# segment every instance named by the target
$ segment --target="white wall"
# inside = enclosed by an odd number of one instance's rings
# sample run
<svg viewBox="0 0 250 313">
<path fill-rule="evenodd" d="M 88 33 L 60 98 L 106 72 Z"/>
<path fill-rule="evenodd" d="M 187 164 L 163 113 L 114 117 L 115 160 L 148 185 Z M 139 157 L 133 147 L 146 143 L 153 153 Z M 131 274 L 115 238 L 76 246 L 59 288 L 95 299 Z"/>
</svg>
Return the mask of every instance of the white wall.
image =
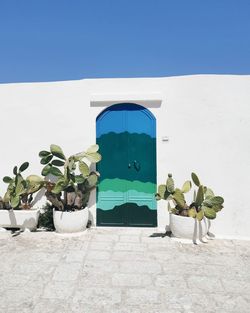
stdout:
<svg viewBox="0 0 250 313">
<path fill-rule="evenodd" d="M 62 146 L 66 154 L 74 153 L 82 150 L 95 142 L 95 118 L 105 107 L 104 105 L 130 100 L 148 107 L 157 118 L 157 133 L 158 183 L 166 182 L 167 173 L 172 172 L 177 185 L 181 186 L 184 181 L 190 178 L 190 172 L 195 171 L 205 185 L 211 186 L 214 191 L 225 198 L 225 207 L 214 222 L 212 231 L 218 236 L 238 238 L 243 237 L 250 238 L 250 228 L 248 224 L 250 217 L 250 209 L 247 196 L 250 185 L 250 76 L 198 75 L 192 76 L 161 78 L 127 79 L 99 79 L 63 82 L 19 84 L 0 84 L 0 126 L 1 142 L 0 165 L 0 177 L 11 174 L 13 166 L 27 160 L 32 164 L 27 174 L 40 171 L 42 167 L 39 163 L 38 151 L 49 147 L 52 142 Z M 159 228 L 164 228 L 168 222 L 168 214 L 166 208 L 166 202 L 158 202 L 158 214 Z M 0 195 L 4 193 L 6 185 L 0 181 Z M 168 136 L 169 142 L 162 142 L 162 136 Z M 95 206 L 90 210 L 95 216 Z"/>
</svg>

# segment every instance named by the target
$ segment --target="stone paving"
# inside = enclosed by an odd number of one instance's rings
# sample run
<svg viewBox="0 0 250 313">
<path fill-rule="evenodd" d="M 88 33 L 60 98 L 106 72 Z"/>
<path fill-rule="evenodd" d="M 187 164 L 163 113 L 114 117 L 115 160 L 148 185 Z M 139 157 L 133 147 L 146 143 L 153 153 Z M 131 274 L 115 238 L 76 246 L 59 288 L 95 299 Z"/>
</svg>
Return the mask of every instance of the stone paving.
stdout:
<svg viewBox="0 0 250 313">
<path fill-rule="evenodd" d="M 167 236 L 163 237 L 155 229 L 121 228 L 93 228 L 80 235 L 70 236 L 61 235 L 51 232 L 22 233 L 13 237 L 10 232 L 0 233 L 0 313 L 12 313 L 16 312 L 25 313 L 71 313 L 106 312 L 123 313 L 148 313 L 164 312 L 173 313 L 233 313 L 250 313 L 250 241 L 211 240 L 206 244 L 194 245 L 190 243 L 183 243 Z"/>
</svg>

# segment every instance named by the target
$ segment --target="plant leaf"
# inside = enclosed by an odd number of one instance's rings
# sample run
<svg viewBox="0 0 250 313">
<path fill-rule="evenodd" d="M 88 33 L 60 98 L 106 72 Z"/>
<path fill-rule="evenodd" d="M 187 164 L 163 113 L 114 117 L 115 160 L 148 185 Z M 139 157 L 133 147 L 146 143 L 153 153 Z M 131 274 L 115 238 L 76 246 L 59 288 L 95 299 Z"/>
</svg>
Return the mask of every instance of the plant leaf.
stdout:
<svg viewBox="0 0 250 313">
<path fill-rule="evenodd" d="M 173 193 L 175 189 L 174 182 L 173 177 L 172 179 L 172 174 L 168 174 L 168 177 L 166 183 L 167 190 L 169 193 Z"/>
<path fill-rule="evenodd" d="M 97 152 L 91 153 L 87 153 L 86 151 L 85 156 L 91 163 L 96 163 L 100 161 L 101 159 L 101 155 Z"/>
<path fill-rule="evenodd" d="M 185 199 L 183 194 L 180 189 L 176 188 L 173 194 L 173 199 L 176 201 L 177 205 L 181 207 L 182 208 L 184 208 L 185 204 Z"/>
<path fill-rule="evenodd" d="M 20 166 L 19 171 L 19 172 L 23 172 L 25 170 L 29 167 L 29 162 L 25 162 Z"/>
<path fill-rule="evenodd" d="M 64 178 L 63 176 L 62 178 L 58 179 L 58 180 L 52 190 L 52 193 L 58 194 L 64 190 L 66 188 L 67 188 L 68 183 Z"/>
<path fill-rule="evenodd" d="M 16 196 L 10 198 L 10 203 L 12 208 L 15 208 L 19 206 L 20 202 L 20 198 L 17 194 Z"/>
<path fill-rule="evenodd" d="M 207 207 L 212 207 L 213 205 L 212 200 L 211 202 L 211 198 L 207 198 L 203 201 L 202 205 L 206 206 Z"/>
<path fill-rule="evenodd" d="M 51 144 L 50 149 L 51 153 L 55 156 L 61 159 L 66 160 L 66 158 L 60 146 L 53 144 Z"/>
<path fill-rule="evenodd" d="M 192 185 L 191 181 L 186 181 L 183 185 L 181 190 L 184 194 L 185 193 L 189 192 L 192 186 Z"/>
<path fill-rule="evenodd" d="M 3 198 L 3 201 L 8 203 L 10 200 L 10 192 L 8 189 Z"/>
<path fill-rule="evenodd" d="M 40 161 L 40 163 L 44 165 L 47 164 L 52 160 L 53 156 L 53 154 L 52 156 L 51 154 L 47 156 L 42 158 Z"/>
<path fill-rule="evenodd" d="M 3 182 L 8 183 L 12 183 L 13 181 L 14 180 L 10 177 L 8 176 L 4 176 L 6 177 L 3 177 Z"/>
<path fill-rule="evenodd" d="M 90 170 L 88 166 L 85 162 L 81 161 L 79 161 L 79 170 L 84 177 L 86 177 L 90 174 Z"/>
<path fill-rule="evenodd" d="M 41 173 L 42 176 L 47 176 L 50 172 L 51 165 L 49 164 L 47 164 L 43 169 Z"/>
<path fill-rule="evenodd" d="M 51 191 L 52 193 L 57 194 L 58 194 L 63 191 L 64 187 L 61 185 L 55 185 Z"/>
<path fill-rule="evenodd" d="M 16 176 L 16 180 L 15 193 L 17 196 L 21 195 L 26 192 L 27 183 L 26 183 L 20 173 Z"/>
<path fill-rule="evenodd" d="M 55 176 L 62 176 L 63 174 L 58 168 L 51 166 L 50 168 L 50 172 L 49 170 L 50 174 L 51 174 Z"/>
<path fill-rule="evenodd" d="M 205 198 L 209 198 L 214 197 L 214 194 L 212 190 L 213 189 L 207 188 L 205 192 Z"/>
<path fill-rule="evenodd" d="M 211 201 L 213 205 L 218 205 L 216 204 L 222 205 L 224 203 L 224 199 L 223 198 L 219 196 L 216 196 L 210 199 L 210 201 Z"/>
<path fill-rule="evenodd" d="M 26 191 L 28 194 L 37 192 L 39 190 L 43 187 L 44 182 L 42 178 L 36 175 L 30 175 L 26 180 L 28 184 L 27 189 L 27 191 Z"/>
<path fill-rule="evenodd" d="M 198 176 L 193 172 L 192 171 L 191 176 L 193 181 L 196 186 L 199 187 L 200 186 L 200 182 Z"/>
<path fill-rule="evenodd" d="M 99 145 L 96 144 L 91 146 L 87 149 L 86 153 L 94 153 L 98 151 L 99 149 Z"/>
<path fill-rule="evenodd" d="M 96 185 L 98 181 L 98 177 L 97 175 L 93 173 L 94 174 L 90 174 L 90 175 L 87 179 L 88 183 L 91 188 L 95 186 L 96 186 Z"/>
<path fill-rule="evenodd" d="M 201 184 L 198 189 L 198 190 L 195 202 L 196 202 L 197 206 L 200 206 L 202 203 L 204 199 L 203 187 Z"/>
<path fill-rule="evenodd" d="M 13 169 L 13 174 L 16 175 L 17 175 L 17 167 L 16 165 Z"/>
<path fill-rule="evenodd" d="M 81 175 L 76 175 L 75 177 L 75 181 L 77 184 L 81 184 L 85 182 L 86 178 Z"/>
<path fill-rule="evenodd" d="M 197 213 L 195 208 L 190 208 L 188 211 L 188 216 L 191 217 L 195 218 L 197 214 Z"/>
<path fill-rule="evenodd" d="M 44 157 L 45 157 L 51 154 L 51 152 L 44 150 L 43 150 L 39 152 L 39 157 L 43 158 Z"/>
<path fill-rule="evenodd" d="M 63 166 L 64 166 L 65 162 L 60 160 L 54 160 L 50 163 L 55 166 L 60 166 L 58 167 Z"/>
<path fill-rule="evenodd" d="M 196 217 L 199 222 L 200 221 L 203 219 L 204 215 L 204 213 L 202 209 L 196 214 Z"/>
<path fill-rule="evenodd" d="M 216 211 L 212 208 L 207 207 L 203 207 L 204 213 L 205 216 L 209 219 L 215 219 L 216 217 Z"/>
<path fill-rule="evenodd" d="M 215 204 L 217 205 L 213 205 L 212 207 L 215 211 L 216 213 L 222 210 L 223 206 L 219 204 Z"/>
<path fill-rule="evenodd" d="M 29 175 L 26 179 L 29 183 L 33 183 L 42 184 L 43 182 L 43 178 L 37 175 Z"/>
<path fill-rule="evenodd" d="M 158 193 L 161 199 L 165 199 L 165 193 L 167 189 L 166 190 L 166 185 L 159 185 L 158 188 Z"/>
</svg>

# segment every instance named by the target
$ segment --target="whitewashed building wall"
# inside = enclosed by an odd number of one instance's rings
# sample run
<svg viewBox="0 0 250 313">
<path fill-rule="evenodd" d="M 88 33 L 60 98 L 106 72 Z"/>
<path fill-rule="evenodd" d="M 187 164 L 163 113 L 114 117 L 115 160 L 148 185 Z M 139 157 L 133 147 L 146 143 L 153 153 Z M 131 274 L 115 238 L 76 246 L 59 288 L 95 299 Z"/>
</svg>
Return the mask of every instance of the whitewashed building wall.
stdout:
<svg viewBox="0 0 250 313">
<path fill-rule="evenodd" d="M 0 85 L 0 130 L 1 142 L 0 165 L 0 177 L 11 174 L 13 166 L 29 160 L 30 166 L 26 173 L 40 173 L 42 167 L 39 163 L 38 152 L 53 143 L 60 145 L 67 154 L 79 152 L 95 142 L 96 138 L 95 121 L 98 114 L 109 105 L 124 102 L 130 102 L 140 104 L 146 107 L 155 115 L 157 122 L 157 183 L 164 183 L 168 173 L 172 173 L 177 185 L 181 186 L 185 179 L 189 179 L 192 171 L 196 172 L 204 184 L 210 186 L 218 194 L 225 198 L 225 208 L 218 215 L 217 219 L 212 222 L 212 230 L 218 237 L 241 238 L 250 238 L 250 208 L 249 199 L 250 177 L 250 76 L 212 75 L 197 75 L 164 78 L 109 79 L 97 79 L 61 82 L 4 84 Z M 165 202 L 161 201 L 158 204 L 158 228 L 162 230 L 168 225 L 168 214 Z M 93 222 L 95 222 L 95 204 L 93 200 L 90 210 Z M 0 180 L 0 196 L 4 193 L 6 185 Z"/>
</svg>

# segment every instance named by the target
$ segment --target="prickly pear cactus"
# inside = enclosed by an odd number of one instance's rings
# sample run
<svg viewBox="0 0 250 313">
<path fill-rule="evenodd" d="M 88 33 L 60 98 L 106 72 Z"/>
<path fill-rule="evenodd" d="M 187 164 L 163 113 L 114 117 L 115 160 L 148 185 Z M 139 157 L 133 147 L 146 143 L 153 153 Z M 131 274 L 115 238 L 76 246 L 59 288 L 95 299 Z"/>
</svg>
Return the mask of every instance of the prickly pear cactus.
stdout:
<svg viewBox="0 0 250 313">
<path fill-rule="evenodd" d="M 13 169 L 13 174 L 16 175 L 12 178 L 6 175 L 2 180 L 9 185 L 3 199 L 4 204 L 5 202 L 5 207 L 8 207 L 7 202 L 14 209 L 31 209 L 31 202 L 33 198 L 32 195 L 43 187 L 44 183 L 43 179 L 36 175 L 31 175 L 24 179 L 22 174 L 29 166 L 29 162 L 25 162 L 18 168 L 16 165 Z"/>
<path fill-rule="evenodd" d="M 169 173 L 167 178 L 166 185 L 159 185 L 158 188 L 158 192 L 155 196 L 156 200 L 167 200 L 168 202 L 168 210 L 172 213 L 180 215 L 182 214 L 186 216 L 188 214 L 186 204 L 184 193 L 188 192 L 189 191 L 191 187 L 191 183 L 190 181 L 186 181 L 183 186 L 182 189 L 176 188 L 175 189 L 175 184 L 171 174 Z M 170 209 L 169 201 L 172 201 L 175 205 L 175 207 Z"/>
<path fill-rule="evenodd" d="M 95 188 L 98 181 L 99 173 L 90 170 L 90 165 L 98 162 L 101 160 L 101 156 L 98 151 L 100 146 L 94 145 L 90 147 L 85 151 L 72 155 L 67 159 L 61 147 L 57 145 L 53 144 L 50 147 L 50 151 L 43 150 L 39 153 L 40 159 L 41 157 L 40 163 L 45 165 L 42 171 L 42 175 L 46 176 L 50 174 L 57 178 L 54 183 L 50 182 L 46 184 L 47 190 L 46 195 L 48 200 L 53 204 L 53 206 L 59 210 L 72 210 L 81 209 L 85 207 L 88 201 L 91 190 Z"/>
<path fill-rule="evenodd" d="M 213 191 L 209 188 L 202 185 L 197 175 L 192 171 L 191 176 L 194 185 L 199 189 L 195 190 L 194 189 L 193 202 L 188 206 L 185 199 L 185 194 L 191 190 L 192 186 L 191 181 L 186 181 L 183 185 L 181 189 L 175 188 L 174 181 L 172 177 L 172 174 L 168 174 L 166 185 L 158 185 L 158 192 L 155 196 L 157 200 L 168 200 L 168 211 L 174 214 L 196 218 L 199 222 L 205 217 L 209 219 L 213 219 L 216 218 L 218 212 L 222 210 L 223 206 L 224 200 L 221 196 L 215 196 Z M 170 206 L 170 201 L 175 202 L 175 207 Z"/>
</svg>

